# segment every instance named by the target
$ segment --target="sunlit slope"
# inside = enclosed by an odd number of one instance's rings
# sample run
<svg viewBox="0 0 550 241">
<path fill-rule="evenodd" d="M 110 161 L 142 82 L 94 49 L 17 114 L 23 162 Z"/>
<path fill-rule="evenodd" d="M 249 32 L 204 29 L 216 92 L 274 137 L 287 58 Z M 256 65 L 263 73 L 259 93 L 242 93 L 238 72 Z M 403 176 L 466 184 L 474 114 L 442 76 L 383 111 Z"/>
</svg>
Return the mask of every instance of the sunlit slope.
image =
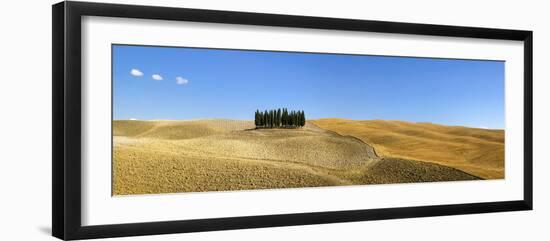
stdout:
<svg viewBox="0 0 550 241">
<path fill-rule="evenodd" d="M 298 129 L 254 129 L 253 121 L 219 120 L 194 120 L 192 121 L 114 121 L 113 154 L 113 193 L 117 195 L 155 193 L 217 191 L 276 188 L 308 187 L 362 184 L 472 180 L 477 178 L 456 169 L 439 165 L 416 161 L 381 159 L 376 155 L 373 148 L 355 137 L 343 136 L 310 124 Z"/>
<path fill-rule="evenodd" d="M 472 128 L 456 126 L 446 126 L 427 123 L 415 123 L 399 121 L 386 121 L 382 120 L 360 121 L 341 119 L 321 119 L 310 122 L 320 127 L 343 135 L 354 136 L 373 146 L 376 150 L 377 154 L 383 157 L 390 157 L 424 161 L 435 163 L 456 168 L 476 176 L 486 179 L 498 179 L 504 177 L 504 131 Z"/>
<path fill-rule="evenodd" d="M 254 128 L 254 123 L 250 121 L 227 120 L 223 119 L 201 120 L 179 121 L 166 120 L 152 121 L 119 120 L 113 121 L 113 136 L 124 136 L 146 138 L 173 139 L 187 139 L 239 130 Z"/>
</svg>

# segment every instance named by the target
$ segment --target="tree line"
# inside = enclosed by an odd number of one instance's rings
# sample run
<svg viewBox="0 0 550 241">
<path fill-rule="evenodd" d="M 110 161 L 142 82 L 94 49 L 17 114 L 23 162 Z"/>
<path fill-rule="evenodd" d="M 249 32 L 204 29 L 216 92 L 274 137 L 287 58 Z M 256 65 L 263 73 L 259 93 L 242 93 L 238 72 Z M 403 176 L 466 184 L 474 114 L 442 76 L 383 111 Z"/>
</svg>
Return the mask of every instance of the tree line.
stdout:
<svg viewBox="0 0 550 241">
<path fill-rule="evenodd" d="M 287 108 L 279 109 L 265 110 L 264 112 L 257 110 L 255 113 L 255 122 L 256 128 L 286 128 L 293 127 L 291 128 L 299 127 L 303 127 L 306 121 L 305 114 L 303 110 L 299 111 L 292 111 L 288 112 Z"/>
</svg>

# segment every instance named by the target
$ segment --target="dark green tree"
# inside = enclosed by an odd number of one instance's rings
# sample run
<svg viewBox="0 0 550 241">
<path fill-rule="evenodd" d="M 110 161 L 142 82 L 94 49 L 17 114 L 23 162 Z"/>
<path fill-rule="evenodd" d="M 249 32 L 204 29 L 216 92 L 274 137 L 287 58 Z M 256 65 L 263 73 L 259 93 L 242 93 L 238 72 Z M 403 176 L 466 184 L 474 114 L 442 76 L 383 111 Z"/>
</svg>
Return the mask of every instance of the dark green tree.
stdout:
<svg viewBox="0 0 550 241">
<path fill-rule="evenodd" d="M 269 113 L 269 127 L 271 128 L 273 127 L 273 123 L 274 119 L 273 110 L 270 110 Z"/>
<path fill-rule="evenodd" d="M 262 127 L 263 125 L 263 112 L 259 111 L 258 116 L 259 114 L 259 127 Z"/>
<path fill-rule="evenodd" d="M 288 127 L 292 126 L 292 120 L 291 122 L 292 118 L 292 112 L 291 110 L 288 114 L 287 119 L 287 126 L 290 126 Z"/>
<path fill-rule="evenodd" d="M 278 108 L 276 114 L 276 126 L 279 127 L 281 126 L 281 119 L 282 115 L 281 110 L 282 109 Z"/>
<path fill-rule="evenodd" d="M 256 110 L 255 114 L 255 118 L 254 118 L 256 129 L 259 125 L 260 127 L 259 114 L 259 110 Z"/>
<path fill-rule="evenodd" d="M 277 113 L 277 109 L 274 109 L 273 112 L 273 125 L 275 128 L 278 127 L 278 122 Z"/>
<path fill-rule="evenodd" d="M 272 125 L 272 110 L 269 110 L 268 113 L 268 127 L 270 127 L 271 129 Z"/>
<path fill-rule="evenodd" d="M 305 115 L 304 111 L 302 110 L 300 114 L 300 125 L 301 127 L 305 126 L 306 122 Z"/>
<path fill-rule="evenodd" d="M 287 119 L 288 113 L 286 109 L 287 108 L 283 108 L 281 120 L 282 122 L 282 126 L 285 127 L 287 126 Z"/>
<path fill-rule="evenodd" d="M 264 113 L 264 121 L 263 126 L 266 127 L 267 127 L 268 120 L 267 116 L 268 118 L 267 110 L 265 110 Z"/>
<path fill-rule="evenodd" d="M 263 127 L 265 126 L 265 115 L 261 110 L 260 112 L 260 126 Z"/>
<path fill-rule="evenodd" d="M 258 119 L 259 124 L 258 127 L 262 127 L 263 125 L 263 112 L 259 111 L 258 112 L 258 117 L 259 121 Z"/>
</svg>

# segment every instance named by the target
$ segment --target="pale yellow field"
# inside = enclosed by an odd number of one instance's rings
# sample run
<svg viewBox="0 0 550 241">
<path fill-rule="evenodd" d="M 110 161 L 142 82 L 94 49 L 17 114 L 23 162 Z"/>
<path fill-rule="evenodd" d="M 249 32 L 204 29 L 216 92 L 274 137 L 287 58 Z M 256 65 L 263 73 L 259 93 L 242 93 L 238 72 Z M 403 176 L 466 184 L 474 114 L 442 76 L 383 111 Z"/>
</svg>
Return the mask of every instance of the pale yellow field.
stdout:
<svg viewBox="0 0 550 241">
<path fill-rule="evenodd" d="M 221 120 L 197 120 L 193 121 L 114 121 L 113 154 L 113 195 L 156 193 L 216 191 L 255 189 L 307 187 L 362 184 L 444 181 L 459 180 L 474 180 L 479 178 L 451 167 L 419 161 L 396 158 L 379 158 L 372 147 L 356 137 L 338 134 L 309 123 L 302 129 L 263 129 L 255 130 L 252 121 Z"/>
<path fill-rule="evenodd" d="M 337 132 L 342 135 L 347 135 L 356 137 L 375 148 L 378 155 L 385 157 L 403 158 L 412 160 L 425 161 L 452 167 L 485 179 L 499 179 L 504 178 L 504 131 L 472 128 L 456 126 L 446 126 L 427 123 L 415 123 L 399 121 L 386 121 L 382 120 L 360 121 L 341 119 L 321 119 L 310 121 L 321 128 Z"/>
</svg>

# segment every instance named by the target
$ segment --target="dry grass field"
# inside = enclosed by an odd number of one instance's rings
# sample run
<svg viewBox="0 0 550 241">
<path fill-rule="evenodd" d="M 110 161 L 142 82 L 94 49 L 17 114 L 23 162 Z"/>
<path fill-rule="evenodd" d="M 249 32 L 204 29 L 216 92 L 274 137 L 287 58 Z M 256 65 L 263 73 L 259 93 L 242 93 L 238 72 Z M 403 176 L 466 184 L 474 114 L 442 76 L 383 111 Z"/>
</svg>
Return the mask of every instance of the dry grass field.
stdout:
<svg viewBox="0 0 550 241">
<path fill-rule="evenodd" d="M 341 119 L 321 119 L 310 121 L 320 127 L 344 135 L 356 137 L 375 148 L 378 155 L 385 157 L 399 158 L 429 162 L 455 168 L 484 179 L 499 179 L 504 178 L 504 131 L 472 128 L 457 126 L 446 126 L 427 123 L 415 123 L 399 121 L 385 121 L 381 120 L 365 121 L 360 121 Z"/>
<path fill-rule="evenodd" d="M 465 180 L 477 180 L 480 175 L 458 165 L 449 165 L 445 162 L 405 155 L 407 148 L 399 155 L 388 155 L 399 148 L 390 141 L 384 144 L 367 138 L 371 129 L 357 130 L 350 134 L 346 122 L 341 129 L 335 123 L 340 120 L 324 120 L 308 122 L 305 127 L 297 129 L 255 129 L 252 121 L 221 120 L 170 121 L 113 121 L 113 195 L 186 192 L 219 191 L 347 185 Z M 486 140 L 494 135 L 475 132 L 468 136 L 454 135 L 455 143 L 481 139 Z M 417 152 L 432 151 L 432 146 L 418 146 Z M 379 133 L 371 136 L 377 140 L 384 137 Z M 477 158 L 480 166 L 489 161 Z M 376 153 L 381 153 L 385 158 L 378 157 Z M 488 142 L 499 142 L 498 138 Z M 477 154 L 484 155 L 481 149 Z M 418 130 L 417 136 L 423 132 Z M 442 135 L 437 132 L 432 135 Z"/>
</svg>

